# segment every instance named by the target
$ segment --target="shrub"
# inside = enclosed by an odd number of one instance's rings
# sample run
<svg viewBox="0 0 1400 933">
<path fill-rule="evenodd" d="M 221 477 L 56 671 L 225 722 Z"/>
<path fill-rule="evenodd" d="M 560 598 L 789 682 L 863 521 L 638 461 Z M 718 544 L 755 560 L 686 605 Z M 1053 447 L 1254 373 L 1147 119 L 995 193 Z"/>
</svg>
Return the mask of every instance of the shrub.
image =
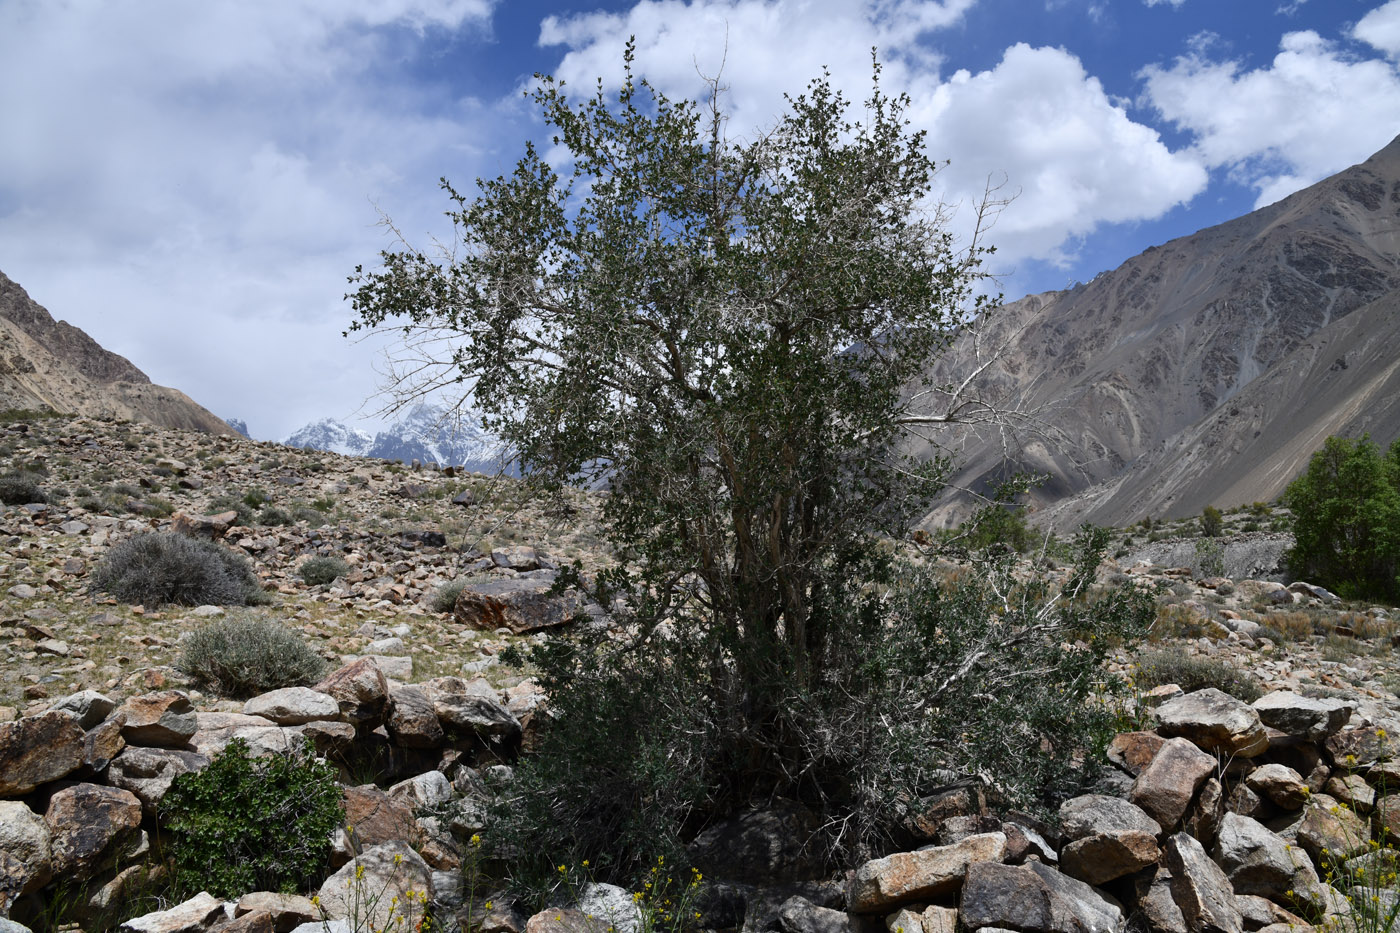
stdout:
<svg viewBox="0 0 1400 933">
<path fill-rule="evenodd" d="M 1253 675 L 1224 662 L 1187 656 L 1177 650 L 1145 652 L 1138 660 L 1137 686 L 1147 688 L 1175 683 L 1188 693 L 1209 687 L 1213 687 L 1250 704 L 1263 695 L 1262 685 Z"/>
<path fill-rule="evenodd" d="M 124 602 L 155 606 L 171 603 L 190 606 L 207 604 L 224 605 L 246 605 L 264 601 L 265 597 L 247 559 L 216 543 L 167 531 L 143 533 L 116 544 L 94 569 L 90 582 L 92 590 L 106 592 Z"/>
<path fill-rule="evenodd" d="M 1222 535 L 1224 527 L 1223 516 L 1220 510 L 1212 505 L 1207 505 L 1203 510 L 1200 518 L 1201 534 L 1205 537 L 1218 537 Z"/>
<path fill-rule="evenodd" d="M 48 497 L 31 476 L 23 473 L 17 473 L 0 477 L 0 501 L 7 505 L 22 505 L 34 503 L 48 503 Z"/>
<path fill-rule="evenodd" d="M 283 526 L 293 524 L 295 520 L 286 510 L 272 505 L 266 505 L 257 515 L 257 523 L 264 526 Z"/>
<path fill-rule="evenodd" d="M 240 498 L 228 494 L 216 497 L 210 501 L 205 511 L 210 514 L 232 511 L 236 512 L 235 524 L 245 526 L 255 525 L 256 517 L 254 510 Z"/>
<path fill-rule="evenodd" d="M 182 641 L 182 651 L 176 667 L 221 695 L 236 697 L 247 697 L 283 687 L 313 683 L 325 669 L 325 663 L 302 639 L 284 626 L 270 619 L 254 617 L 222 619 L 189 633 Z"/>
<path fill-rule="evenodd" d="M 456 580 L 442 585 L 435 590 L 431 599 L 431 606 L 435 612 L 451 612 L 454 608 L 459 595 L 467 585 L 467 580 Z"/>
<path fill-rule="evenodd" d="M 1198 538 L 1195 543 L 1195 549 L 1196 577 L 1201 578 L 1212 578 L 1224 576 L 1225 566 L 1224 560 L 1225 552 L 1224 546 L 1216 536 Z"/>
<path fill-rule="evenodd" d="M 312 586 L 328 584 L 349 572 L 349 565 L 343 560 L 337 557 L 317 556 L 308 559 L 302 563 L 298 569 L 299 574 L 305 583 Z"/>
<path fill-rule="evenodd" d="M 335 767 L 314 757 L 309 744 L 301 753 L 250 759 L 246 743 L 236 738 L 201 771 L 178 776 L 162 802 L 162 813 L 174 837 L 166 847 L 173 856 L 176 885 L 187 890 L 206 890 L 219 897 L 234 898 L 258 889 L 294 893 L 320 881 L 329 856 L 331 834 L 343 821 L 342 793 L 335 780 Z"/>
</svg>

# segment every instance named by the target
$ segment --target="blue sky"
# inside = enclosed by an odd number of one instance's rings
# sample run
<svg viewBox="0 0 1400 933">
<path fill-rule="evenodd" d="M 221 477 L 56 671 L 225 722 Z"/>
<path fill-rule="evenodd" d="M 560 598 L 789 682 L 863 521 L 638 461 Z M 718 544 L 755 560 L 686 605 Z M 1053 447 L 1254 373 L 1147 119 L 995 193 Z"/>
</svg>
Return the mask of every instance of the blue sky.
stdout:
<svg viewBox="0 0 1400 933">
<path fill-rule="evenodd" d="M 785 91 L 797 91 L 825 65 L 853 99 L 868 89 L 870 47 L 880 48 L 886 86 L 909 92 L 932 155 L 952 162 L 938 179 L 958 232 L 967 234 L 973 200 L 991 179 L 1016 196 L 989 235 L 1008 298 L 1088 279 L 1156 243 L 1238 216 L 1362 160 L 1400 133 L 1400 0 L 648 0 L 607 3 L 517 0 L 0 0 L 0 268 L 54 313 L 223 416 L 245 418 L 257 438 L 280 438 L 313 418 L 371 416 L 390 344 L 346 341 L 345 275 L 392 244 L 380 211 L 415 245 L 446 235 L 439 175 L 466 187 L 474 177 L 506 171 L 541 127 L 522 94 L 535 71 L 558 74 L 579 88 L 617 79 L 623 42 L 636 35 L 639 69 L 670 96 L 693 94 L 722 66 L 736 136 L 775 123 Z"/>
</svg>

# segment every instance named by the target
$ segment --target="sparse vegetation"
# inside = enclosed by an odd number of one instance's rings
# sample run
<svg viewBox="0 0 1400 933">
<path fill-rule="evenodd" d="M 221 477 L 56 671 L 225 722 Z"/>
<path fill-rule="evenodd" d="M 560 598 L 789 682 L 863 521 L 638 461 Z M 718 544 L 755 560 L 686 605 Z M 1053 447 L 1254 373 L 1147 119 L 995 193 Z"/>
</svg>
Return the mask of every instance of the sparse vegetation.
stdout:
<svg viewBox="0 0 1400 933">
<path fill-rule="evenodd" d="M 304 582 L 312 586 L 329 584 L 339 577 L 343 576 L 349 572 L 349 565 L 341 558 L 330 556 L 317 556 L 309 558 L 302 563 L 298 569 L 298 573 Z"/>
<path fill-rule="evenodd" d="M 431 606 L 436 612 L 451 612 L 455 606 L 458 598 L 468 584 L 466 580 L 454 580 L 437 588 L 432 597 Z"/>
<path fill-rule="evenodd" d="M 314 682 L 325 670 L 325 662 L 297 635 L 276 621 L 258 616 L 239 616 L 219 620 L 190 633 L 183 639 L 178 668 L 219 694 L 232 697 L 247 697 L 282 687 L 302 685 Z"/>
<path fill-rule="evenodd" d="M 208 604 L 221 605 L 247 605 L 266 601 L 261 588 L 246 558 L 214 542 L 191 538 L 172 532 L 147 532 L 127 539 L 114 546 L 93 570 L 91 584 L 94 590 L 106 592 L 127 603 L 158 606 L 170 603 L 189 606 Z"/>
<path fill-rule="evenodd" d="M 1224 662 L 1193 657 L 1176 650 L 1169 651 L 1156 650 L 1143 653 L 1138 659 L 1135 681 L 1140 689 L 1175 683 L 1187 692 L 1213 687 L 1246 702 L 1252 702 L 1263 695 L 1262 685 L 1252 674 L 1238 669 Z"/>
<path fill-rule="evenodd" d="M 7 505 L 21 505 L 48 502 L 48 497 L 31 473 L 13 473 L 0 477 L 0 501 Z"/>
<path fill-rule="evenodd" d="M 1221 536 L 1224 530 L 1224 519 L 1220 510 L 1212 505 L 1206 505 L 1203 510 L 1200 519 L 1200 532 L 1203 537 L 1213 538 Z"/>
</svg>

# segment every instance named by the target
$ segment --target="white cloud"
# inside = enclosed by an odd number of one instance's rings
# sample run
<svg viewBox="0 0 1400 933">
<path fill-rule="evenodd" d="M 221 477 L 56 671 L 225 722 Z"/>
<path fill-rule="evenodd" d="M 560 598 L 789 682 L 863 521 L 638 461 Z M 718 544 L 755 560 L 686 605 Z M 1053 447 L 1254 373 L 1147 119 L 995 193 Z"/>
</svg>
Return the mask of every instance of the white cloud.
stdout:
<svg viewBox="0 0 1400 933">
<path fill-rule="evenodd" d="M 370 198 L 382 199 L 409 234 L 439 226 L 443 202 L 432 180 L 472 160 L 486 115 L 471 100 L 444 104 L 399 71 L 408 50 L 429 33 L 485 36 L 494 0 L 287 0 L 253 5 L 235 0 L 152 0 L 138 4 L 93 3 L 82 0 L 20 0 L 0 5 L 0 111 L 8 124 L 0 156 L 0 267 L 45 305 L 147 371 L 158 382 L 179 387 L 219 414 L 246 417 L 259 436 L 282 435 L 306 419 L 356 410 L 373 383 L 366 349 L 349 347 L 339 334 L 349 320 L 345 275 L 385 245 Z"/>
<path fill-rule="evenodd" d="M 1352 35 L 1357 39 L 1392 57 L 1400 56 L 1400 0 L 1390 0 L 1385 4 L 1367 13 L 1355 26 Z"/>
<path fill-rule="evenodd" d="M 1144 69 L 1145 99 L 1173 124 L 1194 134 L 1195 150 L 1209 167 L 1225 167 L 1259 192 L 1256 206 L 1262 206 L 1359 161 L 1388 144 L 1400 126 L 1400 75 L 1392 64 L 1378 60 L 1358 60 L 1311 30 L 1285 34 L 1279 52 L 1268 66 L 1247 71 L 1237 60 L 1214 60 L 1196 52 L 1179 58 L 1169 67 L 1154 65 Z"/>
<path fill-rule="evenodd" d="M 1166 4 L 1170 5 L 1174 9 L 1180 9 L 1186 0 L 1144 0 L 1145 4 L 1150 7 Z"/>
<path fill-rule="evenodd" d="M 939 177 L 947 200 L 964 204 L 957 221 L 966 234 L 973 213 L 965 207 L 982 194 L 989 177 L 1020 196 L 1001 216 L 990 240 L 997 244 L 999 268 L 1030 258 L 1064 262 L 1077 240 L 1102 224 L 1150 219 L 1191 198 L 1206 186 L 1206 173 L 1192 157 L 1171 153 L 1153 129 L 1134 122 L 1072 54 L 1060 49 L 1013 45 L 994 68 L 975 74 L 962 70 L 944 79 L 939 75 L 941 28 L 954 24 L 969 3 L 926 4 L 899 2 L 854 4 L 835 0 L 692 0 L 644 0 L 625 12 L 546 20 L 540 41 L 569 49 L 555 75 L 589 89 L 599 74 L 616 81 L 627 36 L 636 36 L 637 70 L 671 96 L 698 94 L 703 85 L 696 71 L 714 76 L 722 60 L 732 114 L 729 131 L 739 136 L 773 124 L 784 109 L 783 92 L 796 92 L 826 65 L 851 100 L 863 100 L 869 89 L 869 48 L 879 47 L 886 89 L 910 92 L 916 126 L 929 130 L 929 154 L 952 163 Z M 920 47 L 913 42 L 918 31 L 931 32 Z"/>
</svg>

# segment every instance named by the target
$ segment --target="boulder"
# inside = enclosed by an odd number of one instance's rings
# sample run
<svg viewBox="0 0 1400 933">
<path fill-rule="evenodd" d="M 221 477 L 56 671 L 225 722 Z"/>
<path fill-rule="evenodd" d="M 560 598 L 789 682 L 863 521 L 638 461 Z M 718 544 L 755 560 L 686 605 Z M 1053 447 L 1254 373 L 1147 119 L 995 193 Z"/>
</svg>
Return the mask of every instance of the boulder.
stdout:
<svg viewBox="0 0 1400 933">
<path fill-rule="evenodd" d="M 453 609 L 455 622 L 490 632 L 503 627 L 515 634 L 524 634 L 558 626 L 569 622 L 580 603 L 575 595 L 566 593 L 557 595 L 553 593 L 554 583 L 550 580 L 512 578 L 465 587 L 459 595 Z"/>
<path fill-rule="evenodd" d="M 780 933 L 859 933 L 860 929 L 857 918 L 845 912 L 818 906 L 799 896 L 792 896 L 781 904 L 772 926 Z M 921 926 L 904 931 L 904 933 L 924 933 Z"/>
<path fill-rule="evenodd" d="M 268 914 L 273 933 L 287 933 L 300 924 L 314 922 L 320 915 L 314 904 L 308 898 L 298 895 L 263 891 L 249 893 L 238 900 L 234 913 L 239 916 L 260 912 Z"/>
<path fill-rule="evenodd" d="M 606 923 L 599 918 L 591 918 L 581 911 L 573 908 L 548 908 L 530 917 L 525 926 L 525 933 L 607 933 Z"/>
<path fill-rule="evenodd" d="M 113 700 L 94 690 L 85 690 L 60 699 L 51 706 L 51 710 L 67 713 L 77 719 L 82 729 L 89 730 L 103 722 L 117 706 Z"/>
<path fill-rule="evenodd" d="M 1202 785 L 1181 823 L 1181 828 L 1201 842 L 1204 847 L 1213 844 L 1220 821 L 1227 809 L 1224 789 L 1218 777 L 1210 776 Z"/>
<path fill-rule="evenodd" d="M 1306 697 L 1289 691 L 1276 691 L 1259 698 L 1252 705 L 1265 725 L 1291 736 L 1298 737 L 1311 742 L 1320 742 L 1342 728 L 1350 718 L 1355 705 L 1336 699 L 1318 699 Z"/>
<path fill-rule="evenodd" d="M 1180 909 L 1190 930 L 1217 933 L 1244 933 L 1243 919 L 1235 902 L 1234 890 L 1223 870 L 1211 860 L 1198 841 L 1185 833 L 1178 833 L 1168 839 L 1165 845 L 1165 862 L 1170 873 L 1173 897 Z"/>
<path fill-rule="evenodd" d="M 580 892 L 577 906 L 586 916 L 604 921 L 611 933 L 639 933 L 643 926 L 643 919 L 636 900 L 628 891 L 615 885 L 589 882 Z"/>
<path fill-rule="evenodd" d="M 371 784 L 357 787 L 346 787 L 343 791 L 346 825 L 349 837 L 349 849 L 351 853 L 359 853 L 373 847 L 394 842 L 414 839 L 416 830 L 411 809 Z"/>
<path fill-rule="evenodd" d="M 411 811 L 426 807 L 437 807 L 451 800 L 453 795 L 452 783 L 441 772 L 429 771 L 407 779 L 390 787 L 387 792 L 390 799 L 408 807 Z"/>
<path fill-rule="evenodd" d="M 28 794 L 39 785 L 62 778 L 78 768 L 83 762 L 84 732 L 78 721 L 67 713 L 52 711 L 43 714 L 0 724 L 0 798 Z"/>
<path fill-rule="evenodd" d="M 107 777 L 111 785 L 131 792 L 141 801 L 145 814 L 154 817 L 161 802 L 175 778 L 182 774 L 201 770 L 209 765 L 210 758 L 197 753 L 170 749 L 129 746 L 113 759 L 109 767 Z"/>
<path fill-rule="evenodd" d="M 1245 777 L 1246 784 L 1257 793 L 1268 799 L 1281 808 L 1287 810 L 1298 810 L 1306 801 L 1310 792 L 1299 773 L 1283 764 L 1271 763 L 1260 766 L 1252 771 Z"/>
<path fill-rule="evenodd" d="M 867 862 L 855 871 L 850 883 L 847 906 L 852 913 L 885 913 L 890 908 L 921 900 L 925 901 L 954 892 L 961 885 L 970 865 L 981 862 L 1000 862 L 1005 852 L 1006 836 L 1000 832 L 971 836 L 951 845 L 898 854 Z"/>
<path fill-rule="evenodd" d="M 217 933 L 278 933 L 274 928 L 272 914 L 266 910 L 257 910 L 240 914 L 234 919 L 217 927 Z"/>
<path fill-rule="evenodd" d="M 390 692 L 390 710 L 386 723 L 387 731 L 394 742 L 403 748 L 438 748 L 444 743 L 445 733 L 432 700 L 425 691 L 417 687 L 399 687 Z"/>
<path fill-rule="evenodd" d="M 52 878 L 53 871 L 50 829 L 44 819 L 21 801 L 0 800 L 0 900 L 41 889 Z"/>
<path fill-rule="evenodd" d="M 1100 885 L 1136 872 L 1157 862 L 1161 854 L 1154 834 L 1138 830 L 1120 830 L 1085 836 L 1064 847 L 1060 854 L 1060 867 L 1064 873 L 1092 885 Z"/>
<path fill-rule="evenodd" d="M 496 548 L 491 551 L 490 558 L 495 566 L 521 572 L 526 572 L 540 569 L 540 564 L 537 552 L 534 547 L 519 545 L 500 548 Z"/>
<path fill-rule="evenodd" d="M 261 717 L 279 725 L 298 725 L 315 721 L 336 720 L 340 718 L 339 704 L 333 696 L 306 687 L 294 686 L 271 691 L 248 700 L 242 709 L 245 715 Z"/>
<path fill-rule="evenodd" d="M 1116 765 L 1134 776 L 1138 775 L 1141 771 L 1152 759 L 1165 741 L 1163 737 L 1153 732 L 1135 731 L 1117 734 L 1106 749 L 1107 757 Z"/>
<path fill-rule="evenodd" d="M 1137 913 L 1142 919 L 1144 928 L 1152 933 L 1189 933 L 1185 919 L 1173 896 L 1171 889 L 1171 872 L 1160 862 L 1155 868 L 1145 871 L 1134 879 Z"/>
<path fill-rule="evenodd" d="M 1392 840 L 1400 840 L 1400 794 L 1392 793 L 1381 798 L 1374 804 L 1374 820 L 1377 838 L 1386 838 Z"/>
<path fill-rule="evenodd" d="M 1324 794 L 1312 795 L 1304 808 L 1302 821 L 1297 825 L 1297 841 L 1318 864 L 1340 861 L 1358 854 L 1367 848 L 1370 836 L 1366 823 L 1353 811 L 1341 805 L 1339 801 Z"/>
<path fill-rule="evenodd" d="M 207 515 L 199 515 L 178 511 L 171 517 L 173 530 L 191 537 L 205 538 L 212 540 L 222 538 L 237 519 L 237 513 L 231 510 Z"/>
<path fill-rule="evenodd" d="M 412 930 L 416 922 L 422 919 L 433 897 L 431 869 L 406 841 L 394 841 L 367 848 L 325 881 L 318 891 L 319 905 L 329 919 L 355 918 L 359 928 Z"/>
<path fill-rule="evenodd" d="M 194 897 L 170 909 L 150 913 L 125 921 L 119 928 L 119 933 L 204 933 L 213 929 L 216 924 L 226 918 L 224 903 L 206 892 L 201 892 Z"/>
<path fill-rule="evenodd" d="M 314 687 L 316 691 L 330 695 L 338 704 L 341 719 L 358 727 L 371 728 L 383 720 L 388 702 L 389 690 L 386 677 L 372 659 L 362 658 L 334 671 Z"/>
<path fill-rule="evenodd" d="M 1357 812 L 1362 814 L 1371 812 L 1375 802 L 1376 792 L 1363 777 L 1357 774 L 1341 774 L 1330 778 L 1325 787 L 1326 793 Z"/>
<path fill-rule="evenodd" d="M 195 713 L 187 695 L 180 691 L 170 690 L 129 698 L 120 709 L 126 718 L 121 734 L 128 745 L 147 747 L 174 748 L 185 746 L 197 731 L 198 725 Z"/>
<path fill-rule="evenodd" d="M 708 877 L 764 884 L 813 880 L 822 876 L 822 865 L 809 844 L 821 824 L 820 818 L 800 804 L 779 800 L 765 809 L 747 811 L 713 825 L 697 836 L 690 846 L 690 856 L 693 863 Z"/>
<path fill-rule="evenodd" d="M 286 754 L 302 747 L 294 728 L 279 726 L 260 716 L 252 716 L 241 713 L 197 713 L 198 729 L 189 744 L 200 754 L 211 757 L 222 751 L 235 738 L 246 743 L 250 757 L 266 757 L 276 754 Z"/>
<path fill-rule="evenodd" d="M 1254 819 L 1228 812 L 1222 819 L 1214 850 L 1215 860 L 1225 872 L 1237 894 L 1256 895 L 1280 901 L 1285 899 L 1288 891 L 1296 885 L 1315 884 L 1318 879 L 1312 863 L 1303 850 L 1294 847 Z"/>
<path fill-rule="evenodd" d="M 494 698 L 477 695 L 456 695 L 439 693 L 432 696 L 434 710 L 445 731 L 461 734 L 472 734 L 484 737 L 495 737 L 507 740 L 518 739 L 522 732 L 520 723 L 507 709 Z"/>
<path fill-rule="evenodd" d="M 1268 749 L 1268 737 L 1258 712 L 1248 704 L 1215 688 L 1205 688 L 1168 701 L 1157 708 L 1154 714 L 1159 723 L 1159 732 L 1165 736 L 1186 738 L 1205 751 L 1218 750 L 1226 754 L 1246 758 L 1255 756 Z"/>
<path fill-rule="evenodd" d="M 1123 908 L 1087 885 L 1038 862 L 1029 862 L 1023 866 L 1012 866 L 982 860 L 968 865 L 958 908 L 960 922 L 966 930 L 1000 928 L 1032 933 L 1118 933 L 1123 927 Z"/>
<path fill-rule="evenodd" d="M 1217 762 L 1214 757 L 1202 751 L 1185 738 L 1174 738 L 1164 743 L 1152 760 L 1137 777 L 1129 794 L 1130 800 L 1144 811 L 1164 829 L 1169 831 L 1177 826 L 1185 814 L 1196 792 L 1215 770 Z"/>
<path fill-rule="evenodd" d="M 86 771 L 95 775 L 101 775 L 113 759 L 125 749 L 126 742 L 121 733 L 125 725 L 125 716 L 121 713 L 115 713 L 102 722 L 86 731 L 83 741 L 83 766 Z"/>
<path fill-rule="evenodd" d="M 1073 841 L 1092 835 L 1125 831 L 1136 831 L 1155 836 L 1161 833 L 1161 826 L 1140 807 L 1126 800 L 1101 794 L 1089 794 L 1070 799 L 1061 806 L 1059 812 L 1063 832 L 1068 840 Z"/>
<path fill-rule="evenodd" d="M 141 801 L 132 793 L 118 788 L 85 783 L 62 788 L 51 796 L 44 820 L 50 831 L 54 872 L 71 880 L 82 881 L 91 877 L 119 853 L 122 846 L 135 832 L 141 823 L 143 811 Z"/>
</svg>

